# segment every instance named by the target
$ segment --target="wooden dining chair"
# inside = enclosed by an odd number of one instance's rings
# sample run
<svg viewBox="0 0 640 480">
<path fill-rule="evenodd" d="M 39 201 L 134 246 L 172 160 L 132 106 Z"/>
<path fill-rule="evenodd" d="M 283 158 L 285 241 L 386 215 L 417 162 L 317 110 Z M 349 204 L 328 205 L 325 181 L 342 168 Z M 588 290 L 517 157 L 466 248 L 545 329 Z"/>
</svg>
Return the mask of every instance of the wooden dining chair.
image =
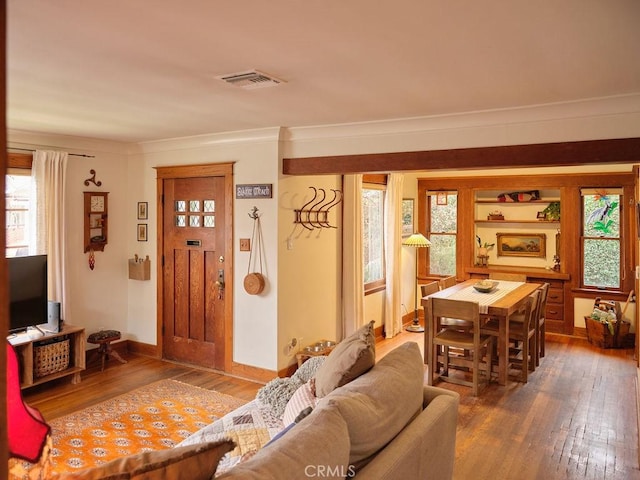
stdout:
<svg viewBox="0 0 640 480">
<path fill-rule="evenodd" d="M 428 384 L 433 385 L 436 379 L 464 385 L 471 386 L 473 395 L 477 396 L 479 392 L 480 380 L 480 368 L 484 369 L 485 387 L 490 382 L 491 374 L 494 336 L 481 333 L 479 307 L 477 302 L 435 298 L 429 298 L 433 321 L 430 351 L 430 366 L 428 370 Z M 442 327 L 439 320 L 443 318 L 454 318 L 466 321 L 472 324 L 471 331 L 466 331 Z M 471 380 L 467 377 L 469 373 L 465 371 L 451 372 L 451 367 L 462 367 L 470 370 Z M 467 352 L 464 356 L 459 356 L 458 351 Z"/>
<path fill-rule="evenodd" d="M 536 366 L 540 366 L 540 361 L 545 355 L 545 345 L 546 323 L 546 307 L 548 292 L 550 286 L 549 283 L 545 283 L 539 288 L 540 295 L 538 311 L 537 338 L 536 345 L 537 345 L 536 356 Z"/>
<path fill-rule="evenodd" d="M 540 299 L 539 290 L 535 290 L 528 298 L 521 312 L 511 315 L 509 319 L 509 337 L 508 341 L 513 344 L 509 354 L 509 363 L 514 367 L 520 369 L 520 381 L 527 384 L 529 371 L 535 371 L 536 365 L 537 339 L 537 323 Z M 499 336 L 499 322 L 495 319 L 491 319 L 482 326 L 481 332 L 492 336 L 496 338 Z"/>
<path fill-rule="evenodd" d="M 440 279 L 439 281 L 440 289 L 442 290 L 453 286 L 457 284 L 456 277 L 453 275 Z"/>
<path fill-rule="evenodd" d="M 514 281 L 521 282 L 526 282 L 527 278 L 525 274 L 512 273 L 498 272 L 490 272 L 489 275 L 489 279 L 496 280 Z"/>
<path fill-rule="evenodd" d="M 440 290 L 438 281 L 434 281 L 427 284 L 422 284 L 421 287 L 421 295 L 423 298 Z"/>
</svg>

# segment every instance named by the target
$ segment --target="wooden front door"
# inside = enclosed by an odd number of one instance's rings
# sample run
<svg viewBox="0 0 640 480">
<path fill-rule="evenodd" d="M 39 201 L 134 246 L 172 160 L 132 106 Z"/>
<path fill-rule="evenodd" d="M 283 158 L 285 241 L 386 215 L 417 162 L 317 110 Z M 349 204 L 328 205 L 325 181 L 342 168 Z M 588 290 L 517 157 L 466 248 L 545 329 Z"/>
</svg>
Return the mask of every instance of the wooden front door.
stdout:
<svg viewBox="0 0 640 480">
<path fill-rule="evenodd" d="M 225 371 L 229 366 L 231 333 L 230 310 L 231 305 L 230 250 L 231 244 L 230 205 L 229 184 L 232 176 L 218 175 L 208 175 L 199 177 L 159 178 L 159 187 L 162 191 L 163 202 L 159 218 L 162 224 L 162 266 L 161 307 L 161 339 L 163 358 Z"/>
</svg>

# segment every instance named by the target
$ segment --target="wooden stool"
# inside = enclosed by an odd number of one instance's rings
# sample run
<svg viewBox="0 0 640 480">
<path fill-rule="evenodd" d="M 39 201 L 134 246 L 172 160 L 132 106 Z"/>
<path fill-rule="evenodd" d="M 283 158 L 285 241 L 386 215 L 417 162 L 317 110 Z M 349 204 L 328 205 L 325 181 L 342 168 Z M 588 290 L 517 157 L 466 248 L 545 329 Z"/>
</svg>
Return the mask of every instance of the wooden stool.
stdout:
<svg viewBox="0 0 640 480">
<path fill-rule="evenodd" d="M 99 346 L 97 352 L 101 357 L 101 371 L 103 371 L 105 366 L 105 362 L 108 356 L 111 356 L 122 363 L 127 363 L 116 351 L 112 349 L 110 343 L 121 338 L 121 332 L 114 330 L 105 330 L 93 333 L 87 337 L 87 343 L 98 344 Z"/>
</svg>

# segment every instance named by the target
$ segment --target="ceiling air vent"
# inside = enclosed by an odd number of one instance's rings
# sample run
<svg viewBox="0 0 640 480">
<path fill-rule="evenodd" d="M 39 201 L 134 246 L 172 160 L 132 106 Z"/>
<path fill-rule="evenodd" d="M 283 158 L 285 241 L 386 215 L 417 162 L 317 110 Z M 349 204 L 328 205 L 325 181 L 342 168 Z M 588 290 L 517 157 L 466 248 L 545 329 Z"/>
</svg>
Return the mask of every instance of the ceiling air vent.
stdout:
<svg viewBox="0 0 640 480">
<path fill-rule="evenodd" d="M 218 76 L 217 78 L 235 86 L 246 89 L 251 89 L 275 86 L 285 82 L 284 81 L 268 75 L 262 72 L 255 70 L 250 71 Z"/>
</svg>

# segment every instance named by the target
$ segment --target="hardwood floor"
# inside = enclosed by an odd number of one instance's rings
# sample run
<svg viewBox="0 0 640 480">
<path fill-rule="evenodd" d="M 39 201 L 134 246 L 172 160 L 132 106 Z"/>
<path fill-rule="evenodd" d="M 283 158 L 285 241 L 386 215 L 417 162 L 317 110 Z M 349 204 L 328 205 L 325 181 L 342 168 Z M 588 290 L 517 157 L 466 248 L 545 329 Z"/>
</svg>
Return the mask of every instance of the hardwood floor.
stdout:
<svg viewBox="0 0 640 480">
<path fill-rule="evenodd" d="M 632 350 L 603 350 L 590 346 L 585 339 L 548 334 L 547 354 L 539 368 L 530 375 L 528 384 L 510 382 L 505 387 L 493 383 L 477 397 L 471 397 L 469 388 L 442 382 L 438 386 L 459 392 L 461 396 L 457 437 L 454 478 L 462 480 L 527 479 L 640 479 L 638 464 L 638 417 L 636 399 L 637 372 Z M 261 384 L 136 355 L 129 355 L 124 365 L 111 361 L 103 373 L 95 363 L 86 371 L 80 384 L 72 385 L 65 378 L 53 384 L 28 389 L 23 393 L 27 402 L 38 409 L 49 419 L 64 415 L 123 393 L 134 388 L 165 378 L 171 378 L 248 400 L 254 397 Z M 377 343 L 377 356 L 381 357 L 401 343 L 416 340 L 422 351 L 423 335 L 404 332 L 394 338 Z"/>
</svg>

